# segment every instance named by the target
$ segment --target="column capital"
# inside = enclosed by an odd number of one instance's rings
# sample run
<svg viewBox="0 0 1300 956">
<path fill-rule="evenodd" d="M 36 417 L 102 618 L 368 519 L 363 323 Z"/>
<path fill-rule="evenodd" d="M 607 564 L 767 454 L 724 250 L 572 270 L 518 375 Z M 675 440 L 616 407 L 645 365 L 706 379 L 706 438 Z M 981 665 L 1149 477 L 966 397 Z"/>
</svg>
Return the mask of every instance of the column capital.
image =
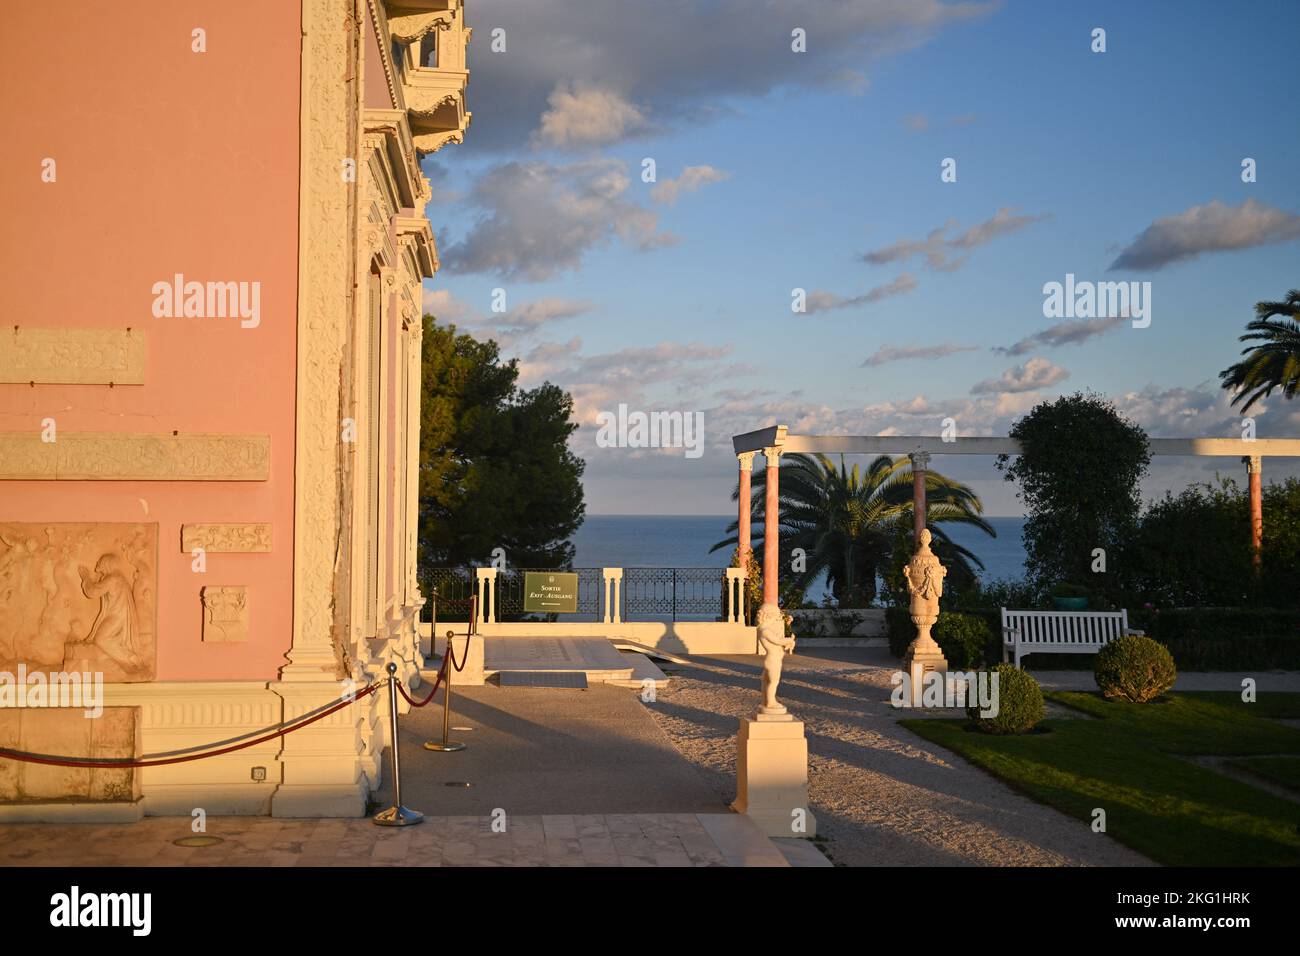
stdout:
<svg viewBox="0 0 1300 956">
<path fill-rule="evenodd" d="M 1243 456 L 1241 460 L 1243 464 L 1247 464 L 1247 470 L 1248 474 L 1258 474 L 1262 473 L 1262 456 L 1256 455 L 1251 456 Z"/>
<path fill-rule="evenodd" d="M 911 452 L 908 456 L 914 470 L 925 471 L 929 469 L 931 453 L 923 451 Z"/>
<path fill-rule="evenodd" d="M 753 464 L 756 452 L 745 452 L 736 454 L 739 465 L 739 470 L 747 472 L 752 472 L 753 468 Z"/>
<path fill-rule="evenodd" d="M 765 457 L 767 467 L 772 468 L 779 467 L 779 460 L 782 453 L 780 447 L 768 447 L 763 449 L 763 453 Z"/>
</svg>

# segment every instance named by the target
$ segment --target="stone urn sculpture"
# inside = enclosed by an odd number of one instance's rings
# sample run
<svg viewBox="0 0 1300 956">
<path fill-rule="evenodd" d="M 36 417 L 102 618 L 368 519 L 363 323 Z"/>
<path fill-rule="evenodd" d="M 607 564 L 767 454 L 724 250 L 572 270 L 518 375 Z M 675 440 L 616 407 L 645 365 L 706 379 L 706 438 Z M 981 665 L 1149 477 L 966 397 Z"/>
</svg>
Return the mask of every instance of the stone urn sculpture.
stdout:
<svg viewBox="0 0 1300 956">
<path fill-rule="evenodd" d="M 931 629 L 938 620 L 939 602 L 943 587 L 943 581 L 947 571 L 930 549 L 931 533 L 927 528 L 920 532 L 919 547 L 904 569 L 904 573 L 910 597 L 909 609 L 911 618 L 917 629 L 917 637 L 908 645 L 903 661 L 908 673 L 911 693 L 910 700 L 914 706 L 920 702 L 925 672 L 931 671 L 947 672 L 947 663 L 940 648 L 931 636 Z"/>
</svg>

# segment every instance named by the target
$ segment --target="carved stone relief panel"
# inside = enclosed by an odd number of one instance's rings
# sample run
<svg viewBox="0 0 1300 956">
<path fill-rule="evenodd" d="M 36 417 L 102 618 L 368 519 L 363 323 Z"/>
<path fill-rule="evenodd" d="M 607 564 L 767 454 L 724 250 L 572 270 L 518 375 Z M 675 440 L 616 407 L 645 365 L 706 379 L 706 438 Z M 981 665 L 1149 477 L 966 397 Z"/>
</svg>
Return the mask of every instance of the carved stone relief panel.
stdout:
<svg viewBox="0 0 1300 956">
<path fill-rule="evenodd" d="M 0 522 L 0 669 L 13 672 L 23 663 L 30 670 L 103 672 L 105 682 L 149 681 L 156 678 L 158 524 L 128 523 Z"/>
</svg>

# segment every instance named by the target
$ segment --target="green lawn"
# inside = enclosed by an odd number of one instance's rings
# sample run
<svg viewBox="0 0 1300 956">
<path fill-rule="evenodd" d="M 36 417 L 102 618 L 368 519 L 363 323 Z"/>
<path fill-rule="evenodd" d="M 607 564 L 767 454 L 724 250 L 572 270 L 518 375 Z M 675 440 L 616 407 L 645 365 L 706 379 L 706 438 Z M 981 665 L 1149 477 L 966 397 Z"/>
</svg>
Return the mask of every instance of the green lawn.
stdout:
<svg viewBox="0 0 1300 956">
<path fill-rule="evenodd" d="M 1091 824 L 1094 808 L 1105 808 L 1107 834 L 1158 862 L 1169 865 L 1300 865 L 1300 805 L 1186 760 L 1179 755 L 1250 757 L 1260 755 L 1300 755 L 1300 731 L 1265 718 L 1300 717 L 1300 694 L 1269 693 L 1252 704 L 1243 703 L 1237 693 L 1179 693 L 1146 705 L 1107 701 L 1097 693 L 1053 692 L 1046 697 L 1099 719 L 1048 718 L 1039 726 L 1051 732 L 1001 738 L 968 729 L 964 720 L 908 719 L 900 723 L 927 739 L 952 750 L 1031 797 Z"/>
<path fill-rule="evenodd" d="M 1264 779 L 1296 791 L 1300 796 L 1300 757 L 1290 756 L 1269 756 L 1265 757 L 1249 757 L 1231 761 L 1232 766 L 1254 774 Z"/>
</svg>

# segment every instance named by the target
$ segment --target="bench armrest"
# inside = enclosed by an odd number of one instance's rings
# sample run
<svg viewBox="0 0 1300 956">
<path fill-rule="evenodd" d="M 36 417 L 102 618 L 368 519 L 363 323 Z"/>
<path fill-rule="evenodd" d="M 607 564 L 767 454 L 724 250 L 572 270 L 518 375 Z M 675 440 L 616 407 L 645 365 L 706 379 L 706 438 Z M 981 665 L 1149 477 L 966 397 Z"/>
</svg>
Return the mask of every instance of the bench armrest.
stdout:
<svg viewBox="0 0 1300 956">
<path fill-rule="evenodd" d="M 1014 635 L 1018 635 L 1021 633 L 1021 629 L 1007 626 L 1003 626 L 1001 630 L 1005 636 Z"/>
<path fill-rule="evenodd" d="M 1140 629 L 1126 628 L 1125 631 L 1126 636 L 1145 636 L 1145 631 Z"/>
</svg>

